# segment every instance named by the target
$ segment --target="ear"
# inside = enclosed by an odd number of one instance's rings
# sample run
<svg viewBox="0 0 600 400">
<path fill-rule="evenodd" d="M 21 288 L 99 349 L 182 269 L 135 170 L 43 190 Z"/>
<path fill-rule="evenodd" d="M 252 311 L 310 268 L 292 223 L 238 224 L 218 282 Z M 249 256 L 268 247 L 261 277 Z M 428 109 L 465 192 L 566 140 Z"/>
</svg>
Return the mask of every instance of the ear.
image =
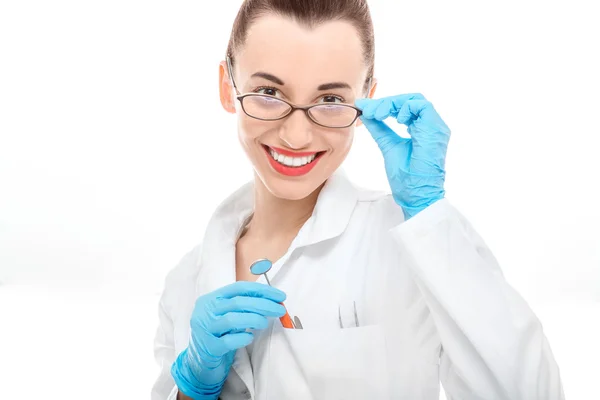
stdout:
<svg viewBox="0 0 600 400">
<path fill-rule="evenodd" d="M 368 92 L 367 97 L 371 99 L 375 97 L 374 96 L 377 86 L 377 82 L 376 78 L 372 78 L 371 87 Z M 361 120 L 359 119 L 358 118 L 356 126 L 360 126 L 363 124 Z"/>
<path fill-rule="evenodd" d="M 377 85 L 377 79 L 373 77 L 372 79 L 371 86 L 371 87 L 368 94 L 368 98 L 372 99 L 373 98 L 376 91 Z"/>
<path fill-rule="evenodd" d="M 222 61 L 219 65 L 219 87 L 220 99 L 222 106 L 224 110 L 230 113 L 236 113 L 236 108 L 234 102 L 234 90 L 229 77 L 229 73 L 226 61 Z"/>
</svg>

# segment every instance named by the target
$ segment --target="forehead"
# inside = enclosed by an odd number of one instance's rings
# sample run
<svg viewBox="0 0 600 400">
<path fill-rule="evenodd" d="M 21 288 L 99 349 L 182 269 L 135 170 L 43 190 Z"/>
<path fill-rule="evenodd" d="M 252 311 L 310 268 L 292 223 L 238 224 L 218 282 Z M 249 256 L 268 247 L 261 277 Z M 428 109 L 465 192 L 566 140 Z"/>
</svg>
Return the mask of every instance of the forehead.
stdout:
<svg viewBox="0 0 600 400">
<path fill-rule="evenodd" d="M 285 84 L 306 85 L 312 88 L 321 83 L 344 81 L 353 86 L 360 85 L 366 76 L 366 67 L 363 60 L 363 51 L 357 30 L 347 21 L 332 21 L 310 28 L 300 25 L 290 19 L 272 15 L 259 18 L 249 29 L 245 44 L 237 55 L 240 74 L 246 77 L 257 71 L 267 72 L 275 75 L 283 80 Z"/>
</svg>

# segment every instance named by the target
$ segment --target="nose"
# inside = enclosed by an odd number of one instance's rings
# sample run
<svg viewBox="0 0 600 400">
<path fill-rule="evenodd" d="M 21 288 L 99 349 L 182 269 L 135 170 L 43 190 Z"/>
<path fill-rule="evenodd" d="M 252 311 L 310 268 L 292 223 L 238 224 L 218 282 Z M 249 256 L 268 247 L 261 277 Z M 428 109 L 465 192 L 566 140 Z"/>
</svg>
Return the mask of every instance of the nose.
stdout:
<svg viewBox="0 0 600 400">
<path fill-rule="evenodd" d="M 314 128 L 312 122 L 303 110 L 294 110 L 285 120 L 281 126 L 279 132 L 279 137 L 290 149 L 297 150 L 307 148 L 312 143 L 313 137 L 312 129 Z"/>
</svg>

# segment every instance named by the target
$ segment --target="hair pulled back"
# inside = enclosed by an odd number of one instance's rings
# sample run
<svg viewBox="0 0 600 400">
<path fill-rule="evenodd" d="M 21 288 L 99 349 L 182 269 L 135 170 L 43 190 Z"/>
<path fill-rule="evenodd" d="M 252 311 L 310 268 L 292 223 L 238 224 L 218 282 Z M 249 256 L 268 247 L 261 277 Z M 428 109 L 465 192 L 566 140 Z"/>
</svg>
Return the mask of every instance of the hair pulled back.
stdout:
<svg viewBox="0 0 600 400">
<path fill-rule="evenodd" d="M 240 8 L 233 25 L 226 55 L 234 64 L 235 54 L 244 44 L 249 28 L 257 19 L 268 14 L 273 14 L 289 18 L 308 28 L 312 28 L 329 21 L 347 21 L 357 29 L 362 45 L 365 64 L 368 68 L 367 82 L 373 77 L 374 69 L 374 33 L 372 21 L 368 5 L 366 0 L 245 0 Z"/>
</svg>

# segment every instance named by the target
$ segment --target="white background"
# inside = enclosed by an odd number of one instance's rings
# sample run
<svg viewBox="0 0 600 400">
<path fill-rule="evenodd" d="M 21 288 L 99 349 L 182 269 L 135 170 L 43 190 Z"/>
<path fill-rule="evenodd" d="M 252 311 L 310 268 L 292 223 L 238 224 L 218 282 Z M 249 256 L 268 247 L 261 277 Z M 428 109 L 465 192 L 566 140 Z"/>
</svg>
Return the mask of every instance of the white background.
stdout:
<svg viewBox="0 0 600 400">
<path fill-rule="evenodd" d="M 4 1 L 0 3 L 0 344 L 0 398 L 57 398 L 70 399 L 147 398 L 156 370 L 152 356 L 157 301 L 165 273 L 199 240 L 213 209 L 228 194 L 251 177 L 251 169 L 237 143 L 235 117 L 222 110 L 218 99 L 218 63 L 223 57 L 239 1 L 210 2 L 192 1 L 167 2 L 120 0 L 100 1 Z M 378 96 L 412 92 L 424 93 L 453 131 L 447 162 L 447 197 L 469 218 L 496 254 L 509 281 L 528 301 L 542 321 L 560 367 L 568 399 L 600 398 L 596 381 L 600 346 L 600 206 L 598 154 L 600 150 L 598 25 L 593 3 L 581 1 L 377 1 L 370 1 L 376 32 Z M 345 168 L 358 185 L 388 190 L 381 155 L 367 132 L 361 127 Z"/>
</svg>

